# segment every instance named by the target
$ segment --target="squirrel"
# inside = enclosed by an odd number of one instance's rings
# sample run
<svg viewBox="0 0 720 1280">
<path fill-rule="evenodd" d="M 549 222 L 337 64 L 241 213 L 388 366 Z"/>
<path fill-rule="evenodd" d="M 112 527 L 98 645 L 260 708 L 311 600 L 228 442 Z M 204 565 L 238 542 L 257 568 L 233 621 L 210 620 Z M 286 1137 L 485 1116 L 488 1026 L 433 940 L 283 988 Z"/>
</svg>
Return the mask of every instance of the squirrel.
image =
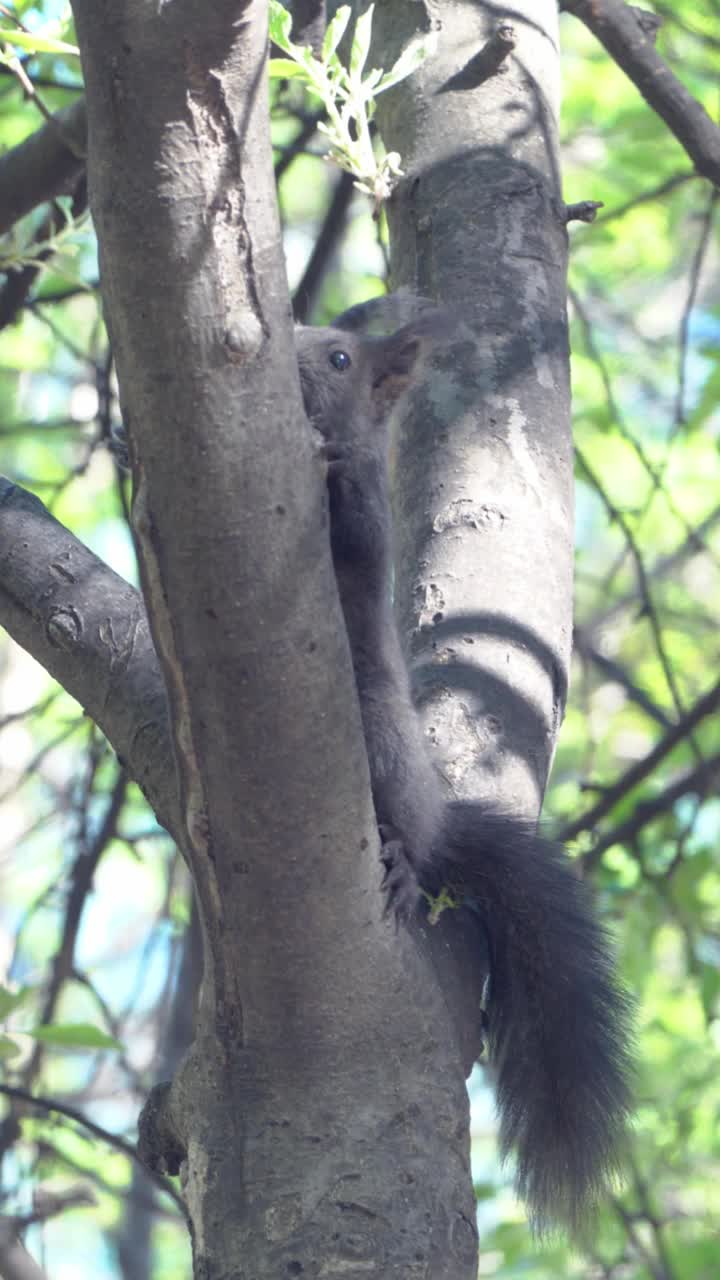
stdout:
<svg viewBox="0 0 720 1280">
<path fill-rule="evenodd" d="M 389 416 L 416 376 L 419 357 L 442 337 L 448 318 L 430 308 L 386 337 L 355 332 L 363 323 L 363 308 L 355 307 L 328 328 L 295 328 L 295 342 L 306 415 L 322 439 L 319 449 L 326 462 L 332 559 L 352 656 L 381 845 L 387 910 L 400 922 L 409 919 L 427 900 L 450 901 L 478 913 L 486 936 L 489 977 L 484 1018 L 489 1060 L 494 1069 L 501 1153 L 516 1153 L 516 1188 L 539 1232 L 555 1222 L 581 1233 L 592 1208 L 615 1170 L 631 1103 L 631 1001 L 617 978 L 609 939 L 595 914 L 589 887 L 577 876 L 563 848 L 538 834 L 536 822 L 477 802 L 447 801 L 427 750 L 415 707 L 392 604 L 392 521 L 389 469 Z"/>
</svg>

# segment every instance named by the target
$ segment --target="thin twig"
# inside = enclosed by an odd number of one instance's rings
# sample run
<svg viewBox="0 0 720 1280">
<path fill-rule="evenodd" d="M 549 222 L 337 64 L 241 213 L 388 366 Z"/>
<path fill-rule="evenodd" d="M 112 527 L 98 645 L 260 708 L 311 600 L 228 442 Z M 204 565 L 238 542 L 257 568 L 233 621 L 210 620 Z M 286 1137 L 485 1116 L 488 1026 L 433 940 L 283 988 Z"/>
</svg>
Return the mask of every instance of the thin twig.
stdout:
<svg viewBox="0 0 720 1280">
<path fill-rule="evenodd" d="M 170 1180 L 143 1164 L 134 1145 L 98 1125 L 75 1108 L 54 1100 L 35 1095 L 24 1089 L 0 1083 L 0 1093 L 14 1100 L 40 1109 L 50 1114 L 55 1113 L 73 1121 L 95 1137 L 117 1150 L 130 1159 L 140 1164 L 160 1189 L 172 1198 L 185 1219 L 188 1215 L 183 1200 Z"/>
<path fill-rule="evenodd" d="M 685 424 L 685 399 L 687 376 L 687 365 L 690 319 L 696 300 L 699 282 L 713 227 L 715 209 L 718 197 L 718 190 L 713 187 L 701 224 L 701 231 L 691 267 L 688 294 L 682 315 L 680 331 L 678 386 L 674 417 L 675 429 Z"/>
<path fill-rule="evenodd" d="M 564 827 L 559 836 L 563 843 L 569 842 L 585 831 L 593 831 L 598 822 L 609 813 L 616 803 L 654 772 L 658 765 L 681 743 L 686 740 L 701 721 L 720 707 L 720 681 L 717 681 L 694 705 L 659 741 L 648 754 L 628 768 L 612 785 L 605 789 L 602 796 L 593 807 Z"/>
</svg>

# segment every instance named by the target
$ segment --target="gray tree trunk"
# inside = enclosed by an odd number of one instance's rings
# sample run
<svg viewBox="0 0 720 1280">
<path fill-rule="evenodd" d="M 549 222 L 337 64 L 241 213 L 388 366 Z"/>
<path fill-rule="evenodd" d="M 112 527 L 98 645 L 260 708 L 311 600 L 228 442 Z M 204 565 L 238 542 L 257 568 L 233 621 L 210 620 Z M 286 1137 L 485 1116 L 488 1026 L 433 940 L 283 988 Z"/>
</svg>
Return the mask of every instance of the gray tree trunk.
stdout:
<svg viewBox="0 0 720 1280">
<path fill-rule="evenodd" d="M 173 1158 L 181 1152 L 197 1276 L 363 1275 L 371 1265 L 386 1275 L 429 1274 L 458 1280 L 474 1270 L 475 1233 L 461 1064 L 445 1004 L 410 940 L 382 922 L 376 833 L 352 677 L 327 546 L 322 477 L 301 412 L 272 183 L 264 63 L 266 10 L 262 3 L 105 8 L 80 0 L 74 6 L 87 83 L 90 191 L 100 246 L 104 297 L 132 448 L 135 489 L 134 524 L 152 630 L 166 685 L 178 781 L 180 838 L 195 881 L 205 937 L 205 972 L 196 1041 L 161 1106 L 155 1134 Z"/>
<path fill-rule="evenodd" d="M 572 629 L 573 504 L 566 296 L 567 240 L 558 161 L 559 54 L 555 0 L 519 0 L 511 8 L 493 3 L 407 3 L 389 0 L 377 9 L 376 29 L 385 67 L 417 28 L 438 27 L 439 54 L 379 102 L 379 121 L 387 148 L 400 151 L 405 176 L 389 204 L 393 281 L 439 299 L 466 317 L 467 327 L 425 384 L 399 436 L 397 472 L 398 608 L 431 743 L 449 787 L 459 796 L 491 797 L 513 811 L 538 813 L 565 705 Z M 497 50 L 510 50 L 497 69 Z"/>
</svg>

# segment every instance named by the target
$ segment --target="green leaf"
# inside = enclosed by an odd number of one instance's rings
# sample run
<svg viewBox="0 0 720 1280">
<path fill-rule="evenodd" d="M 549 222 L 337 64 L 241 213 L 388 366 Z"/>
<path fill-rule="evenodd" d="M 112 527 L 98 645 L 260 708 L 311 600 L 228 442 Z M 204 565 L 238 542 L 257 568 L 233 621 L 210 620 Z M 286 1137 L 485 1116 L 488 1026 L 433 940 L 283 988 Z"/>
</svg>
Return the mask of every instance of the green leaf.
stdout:
<svg viewBox="0 0 720 1280">
<path fill-rule="evenodd" d="M 328 25 L 322 45 L 322 62 L 327 63 L 339 44 L 347 27 L 351 12 L 351 6 L 343 5 L 336 11 L 335 15 Z"/>
<path fill-rule="evenodd" d="M 312 50 L 309 46 L 304 46 L 295 49 L 294 55 L 305 68 L 311 77 L 317 83 L 319 78 L 322 74 L 322 66 L 314 56 Z"/>
<path fill-rule="evenodd" d="M 312 83 L 317 85 L 320 78 L 318 74 L 321 66 L 314 57 L 312 50 L 309 46 L 297 46 L 290 40 L 291 16 L 277 0 L 271 0 L 269 31 L 271 39 L 297 64 L 305 68 Z M 276 77 L 281 74 L 285 78 L 298 76 L 298 72 L 286 68 L 281 72 L 270 72 Z M 273 59 L 270 64 L 271 68 L 283 63 L 283 59 Z"/>
<path fill-rule="evenodd" d="M 350 75 L 352 79 L 359 81 L 366 62 L 370 47 L 371 39 L 374 4 L 371 4 L 367 10 L 356 19 L 353 41 L 350 56 Z"/>
<path fill-rule="evenodd" d="M 720 993 L 720 974 L 715 966 L 702 965 L 700 969 L 700 980 L 699 991 L 706 1019 L 710 1022 L 715 1014 Z"/>
<path fill-rule="evenodd" d="M 398 83 L 409 76 L 423 63 L 437 51 L 437 32 L 431 31 L 411 42 L 403 51 L 392 68 L 381 79 L 375 90 L 376 95 Z"/>
<path fill-rule="evenodd" d="M 0 985 L 0 1021 L 4 1021 L 10 1014 L 24 1002 L 31 993 L 32 988 L 25 987 L 14 993 L 9 991 L 6 987 Z"/>
<path fill-rule="evenodd" d="M 20 1046 L 13 1040 L 3 1035 L 0 1035 L 0 1058 L 10 1058 L 18 1055 L 21 1051 Z"/>
<path fill-rule="evenodd" d="M 282 49 L 287 52 L 293 47 L 290 37 L 292 22 L 291 15 L 278 0 L 270 0 L 269 15 L 269 31 L 270 39 Z"/>
<path fill-rule="evenodd" d="M 337 94 L 340 90 L 340 82 L 346 78 L 347 73 L 337 54 L 333 52 L 329 54 L 323 64 L 327 77 L 334 81 L 333 89 Z"/>
<path fill-rule="evenodd" d="M 498 1193 L 498 1188 L 496 1184 L 490 1181 L 476 1181 L 474 1184 L 474 1192 L 476 1201 L 480 1203 L 494 1199 Z"/>
<path fill-rule="evenodd" d="M 268 63 L 269 74 L 271 78 L 280 78 L 284 79 L 297 78 L 307 79 L 307 71 L 302 65 L 289 59 L 278 59 L 270 59 Z"/>
<path fill-rule="evenodd" d="M 436 924 L 443 911 L 447 909 L 456 909 L 462 905 L 460 900 L 444 885 L 436 897 L 424 891 L 423 894 L 427 901 L 430 909 L 428 913 L 428 922 L 433 925 Z"/>
<path fill-rule="evenodd" d="M 75 46 L 60 40 L 46 36 L 39 32 L 25 32 L 14 28 L 10 29 L 0 28 L 0 42 L 5 42 L 17 46 L 30 52 L 45 52 L 59 54 L 69 54 L 79 57 L 79 49 Z"/>
<path fill-rule="evenodd" d="M 363 96 L 368 99 L 372 94 L 383 75 L 382 69 L 375 68 L 362 81 Z"/>
<path fill-rule="evenodd" d="M 121 1044 L 115 1039 L 95 1026 L 85 1023 L 50 1024 L 39 1027 L 27 1033 L 33 1038 L 45 1043 L 88 1048 L 122 1048 Z"/>
</svg>

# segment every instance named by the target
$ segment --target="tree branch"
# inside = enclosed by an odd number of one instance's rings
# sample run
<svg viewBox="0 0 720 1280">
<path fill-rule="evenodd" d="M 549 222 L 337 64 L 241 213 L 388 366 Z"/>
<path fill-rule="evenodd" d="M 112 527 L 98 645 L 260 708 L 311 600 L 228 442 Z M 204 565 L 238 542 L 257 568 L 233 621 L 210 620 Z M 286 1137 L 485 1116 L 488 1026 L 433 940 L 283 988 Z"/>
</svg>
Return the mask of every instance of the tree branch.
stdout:
<svg viewBox="0 0 720 1280">
<path fill-rule="evenodd" d="M 178 828 L 177 797 L 163 681 L 150 636 L 145 610 L 139 593 L 105 565 L 55 519 L 37 498 L 0 477 L 0 623 L 74 697 L 97 723 L 144 792 L 162 824 L 175 834 Z"/>
<path fill-rule="evenodd" d="M 651 800 L 640 802 L 628 818 L 601 837 L 582 858 L 583 867 L 588 871 L 595 867 L 606 850 L 614 846 L 631 844 L 648 824 L 671 810 L 678 800 L 687 795 L 705 796 L 712 787 L 716 787 L 720 773 L 720 753 L 716 753 L 692 769 L 685 772 L 670 786 L 665 787 L 661 793 Z"/>
<path fill-rule="evenodd" d="M 89 844 L 83 847 L 75 859 L 70 872 L 62 932 L 58 947 L 53 959 L 42 1008 L 39 1017 L 40 1024 L 50 1024 L 54 1019 L 63 986 L 73 972 L 77 939 L 86 901 L 91 889 L 94 876 L 101 857 L 116 834 L 117 822 L 126 798 L 128 781 L 127 773 L 121 768 L 118 772 L 99 827 Z M 22 1081 L 29 1088 L 36 1079 L 47 1048 L 43 1041 L 39 1040 L 34 1043 L 32 1052 L 22 1071 Z"/>
<path fill-rule="evenodd" d="M 583 831 L 593 830 L 596 825 L 612 808 L 627 793 L 650 775 L 667 755 L 678 745 L 690 736 L 699 723 L 720 706 L 720 680 L 698 700 L 695 704 L 664 736 L 647 755 L 627 769 L 613 784 L 604 791 L 600 800 L 589 810 L 564 828 L 558 835 L 563 842 L 573 840 Z"/>
<path fill-rule="evenodd" d="M 354 181 L 352 175 L 342 172 L 336 184 L 330 204 L 312 252 L 296 290 L 293 302 L 293 310 L 296 323 L 307 323 L 312 308 L 332 255 L 346 224 L 347 215 L 354 193 Z"/>
<path fill-rule="evenodd" d="M 71 194 L 84 168 L 86 126 L 85 99 L 80 100 L 56 112 L 51 120 L 21 143 L 0 157 L 0 234 L 4 234 L 18 220 L 40 204 L 62 194 Z"/>
<path fill-rule="evenodd" d="M 121 1137 L 98 1125 L 77 1109 L 59 1101 L 34 1094 L 22 1088 L 0 1083 L 0 1093 L 16 1102 L 40 1109 L 48 1113 L 55 1113 L 73 1121 L 94 1137 L 114 1148 L 133 1161 L 139 1161 L 138 1152 L 134 1146 Z M 186 1209 L 183 1200 L 172 1183 L 168 1179 L 152 1170 L 146 1169 L 148 1174 L 157 1186 L 173 1200 L 184 1217 L 186 1217 Z"/>
<path fill-rule="evenodd" d="M 38 1265 L 19 1238 L 20 1226 L 15 1218 L 3 1217 L 0 1220 L 0 1276 L 5 1280 L 48 1280 L 47 1272 Z"/>
<path fill-rule="evenodd" d="M 575 653 L 590 661 L 601 670 L 606 678 L 619 685 L 626 691 L 628 698 L 639 706 L 653 719 L 665 728 L 672 726 L 672 720 L 662 708 L 656 704 L 647 692 L 634 683 L 629 674 L 620 663 L 610 658 L 597 647 L 583 628 L 577 625 L 574 629 L 574 645 Z"/>
<path fill-rule="evenodd" d="M 635 85 L 647 102 L 658 114 L 685 149 L 700 173 L 715 184 L 720 184 L 720 132 L 703 107 L 686 88 L 655 49 L 651 38 L 642 28 L 635 13 L 623 0 L 564 0 L 561 8 L 579 18 L 595 36 Z"/>
</svg>

